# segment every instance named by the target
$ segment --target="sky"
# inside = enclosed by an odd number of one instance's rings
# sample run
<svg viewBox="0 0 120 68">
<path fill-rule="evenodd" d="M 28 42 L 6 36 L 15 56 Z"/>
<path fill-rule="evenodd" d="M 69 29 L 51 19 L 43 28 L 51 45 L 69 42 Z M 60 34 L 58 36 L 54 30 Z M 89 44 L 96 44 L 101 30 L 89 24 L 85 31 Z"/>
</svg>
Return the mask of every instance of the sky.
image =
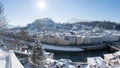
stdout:
<svg viewBox="0 0 120 68">
<path fill-rule="evenodd" d="M 35 19 L 46 18 L 52 18 L 55 22 L 59 22 L 63 23 L 73 18 L 80 19 L 78 20 L 94 21 L 98 20 L 99 21 L 104 21 L 104 20 L 117 22 L 120 23 L 120 0 L 0 0 L 4 5 L 4 7 L 5 11 L 4 11 L 7 18 L 9 22 L 9 24 L 16 26 L 25 26 L 29 23 L 32 23 Z M 45 2 L 41 4 L 40 2 Z"/>
</svg>

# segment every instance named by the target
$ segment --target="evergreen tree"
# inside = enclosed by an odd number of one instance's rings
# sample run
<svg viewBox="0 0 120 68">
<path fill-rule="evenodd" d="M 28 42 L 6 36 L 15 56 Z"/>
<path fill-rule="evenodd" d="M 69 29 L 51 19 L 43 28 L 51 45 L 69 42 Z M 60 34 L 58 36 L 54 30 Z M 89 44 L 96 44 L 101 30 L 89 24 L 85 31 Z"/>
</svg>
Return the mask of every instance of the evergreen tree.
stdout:
<svg viewBox="0 0 120 68">
<path fill-rule="evenodd" d="M 45 63 L 46 58 L 44 54 L 45 51 L 44 50 L 42 47 L 42 44 L 38 41 L 36 42 L 35 43 L 35 44 L 33 48 L 33 53 L 31 59 L 34 64 L 40 65 L 44 65 Z"/>
</svg>

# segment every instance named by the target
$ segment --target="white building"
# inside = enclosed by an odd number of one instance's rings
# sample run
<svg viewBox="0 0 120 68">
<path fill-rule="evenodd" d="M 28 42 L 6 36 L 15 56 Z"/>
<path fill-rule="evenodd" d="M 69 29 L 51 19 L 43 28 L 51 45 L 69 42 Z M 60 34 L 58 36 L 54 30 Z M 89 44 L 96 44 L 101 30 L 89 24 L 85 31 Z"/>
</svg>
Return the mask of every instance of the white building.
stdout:
<svg viewBox="0 0 120 68">
<path fill-rule="evenodd" d="M 83 44 L 90 44 L 91 43 L 90 36 L 83 36 Z"/>
<path fill-rule="evenodd" d="M 77 35 L 76 39 L 77 37 L 77 45 L 79 45 L 83 44 L 83 37 L 79 35 Z"/>
<path fill-rule="evenodd" d="M 90 37 L 91 43 L 102 43 L 103 41 L 102 40 L 102 36 L 92 36 Z"/>
</svg>

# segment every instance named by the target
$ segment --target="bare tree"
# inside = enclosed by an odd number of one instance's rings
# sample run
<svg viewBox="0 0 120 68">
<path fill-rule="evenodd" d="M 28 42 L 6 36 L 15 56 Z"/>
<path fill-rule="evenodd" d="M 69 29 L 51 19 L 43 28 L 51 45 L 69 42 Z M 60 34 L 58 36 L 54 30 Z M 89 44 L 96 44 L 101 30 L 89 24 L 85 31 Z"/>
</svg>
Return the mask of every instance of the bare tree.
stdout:
<svg viewBox="0 0 120 68">
<path fill-rule="evenodd" d="M 7 22 L 4 11 L 3 5 L 0 1 L 0 33 L 6 30 L 7 28 Z"/>
</svg>

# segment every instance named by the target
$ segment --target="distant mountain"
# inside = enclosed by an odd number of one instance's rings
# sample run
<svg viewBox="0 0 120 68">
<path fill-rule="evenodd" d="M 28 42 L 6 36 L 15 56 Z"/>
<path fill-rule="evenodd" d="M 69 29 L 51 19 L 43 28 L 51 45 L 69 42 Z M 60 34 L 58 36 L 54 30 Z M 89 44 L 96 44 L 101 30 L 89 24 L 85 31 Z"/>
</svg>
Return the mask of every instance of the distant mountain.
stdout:
<svg viewBox="0 0 120 68">
<path fill-rule="evenodd" d="M 74 23 L 81 22 L 85 22 L 87 20 L 81 20 L 76 18 L 72 18 L 72 19 L 65 21 L 68 23 Z"/>
<path fill-rule="evenodd" d="M 14 28 L 16 26 L 8 24 L 7 27 L 10 28 Z"/>
<path fill-rule="evenodd" d="M 105 21 L 91 21 L 89 22 L 79 22 L 71 24 L 73 25 L 77 25 L 75 24 L 79 25 L 77 24 L 82 25 L 95 27 L 100 27 L 101 29 L 101 27 L 105 29 L 119 29 L 120 31 L 120 24 L 116 23 L 117 22 Z"/>
<path fill-rule="evenodd" d="M 37 19 L 30 24 L 27 25 L 27 28 L 31 30 L 37 30 L 35 29 L 40 30 L 48 30 L 61 29 L 65 29 L 70 30 L 74 27 L 79 28 L 76 30 L 80 30 L 80 29 L 88 27 L 88 29 L 92 27 L 93 28 L 97 27 L 105 29 L 115 29 L 120 30 L 120 24 L 115 22 L 107 21 L 86 21 L 82 20 L 84 21 L 78 19 L 72 18 L 74 19 L 69 20 L 65 23 L 55 23 L 52 19 L 46 18 L 42 18 L 44 19 Z"/>
</svg>

